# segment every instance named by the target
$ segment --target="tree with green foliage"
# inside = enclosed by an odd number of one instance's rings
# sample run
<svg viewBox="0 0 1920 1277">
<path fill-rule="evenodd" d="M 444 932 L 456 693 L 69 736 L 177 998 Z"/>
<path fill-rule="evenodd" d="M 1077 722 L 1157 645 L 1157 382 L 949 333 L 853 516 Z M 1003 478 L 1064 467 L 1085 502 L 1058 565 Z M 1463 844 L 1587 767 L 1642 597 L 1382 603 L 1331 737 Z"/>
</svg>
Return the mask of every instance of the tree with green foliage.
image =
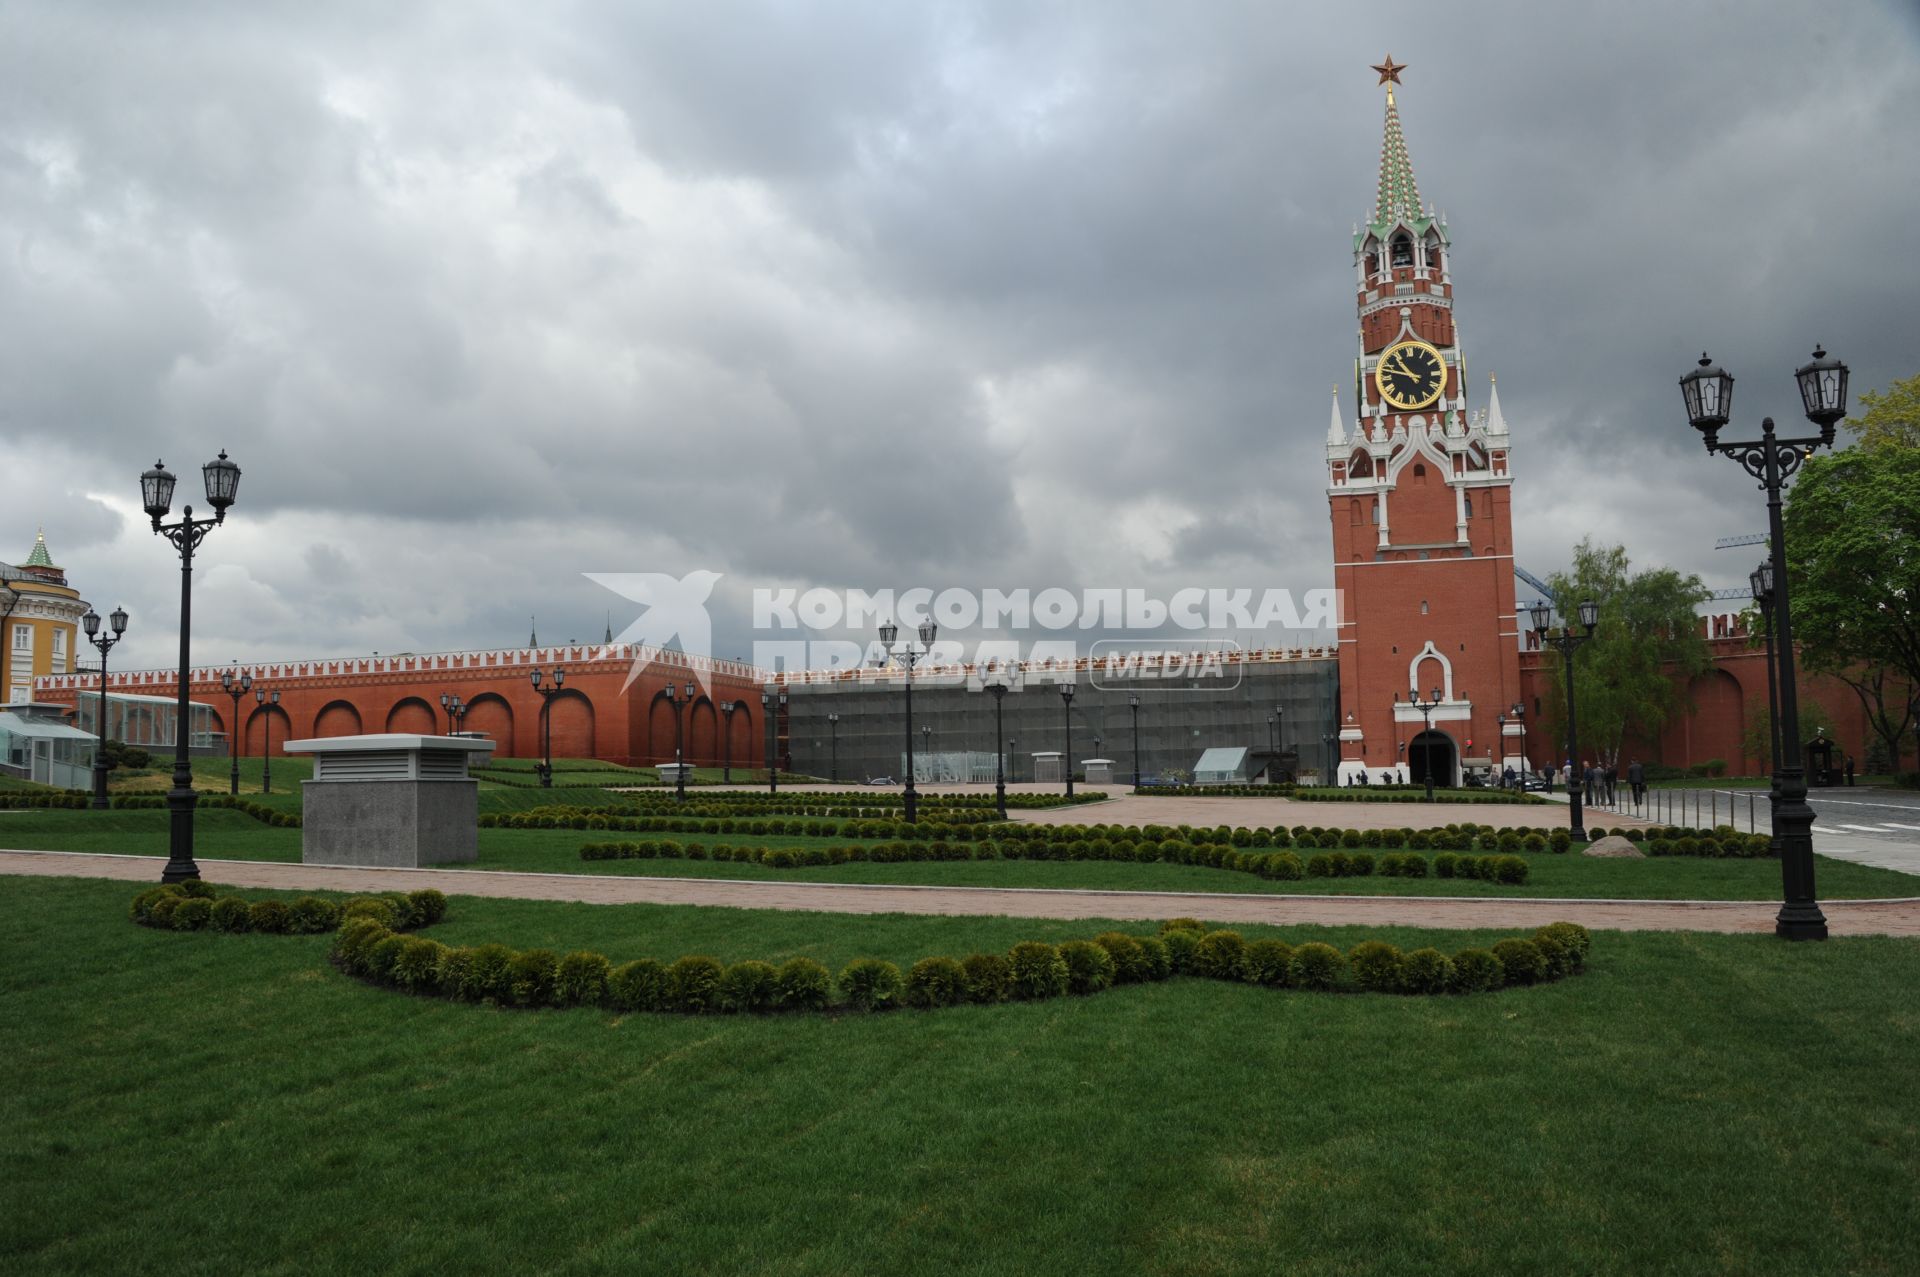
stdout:
<svg viewBox="0 0 1920 1277">
<path fill-rule="evenodd" d="M 1753 761 L 1763 774 L 1772 766 L 1770 740 L 1772 717 L 1769 707 L 1762 705 L 1749 711 L 1741 746 L 1742 757 Z M 1837 741 L 1838 737 L 1832 718 L 1818 702 L 1812 699 L 1805 685 L 1801 683 L 1798 704 L 1799 733 L 1803 743 L 1811 740 L 1819 733 Z"/>
<path fill-rule="evenodd" d="M 1864 391 L 1859 395 L 1860 412 L 1846 421 L 1847 428 L 1859 434 L 1861 445 L 1871 447 L 1892 444 L 1911 448 L 1920 447 L 1920 374 L 1905 380 L 1893 382 L 1885 391 Z"/>
<path fill-rule="evenodd" d="M 1870 726 L 1895 761 L 1900 758 L 1906 734 L 1920 719 L 1920 442 L 1904 442 L 1889 429 L 1856 446 L 1805 461 L 1789 495 L 1785 516 L 1793 637 L 1805 669 L 1833 676 L 1853 688 Z M 1874 399 L 1875 412 L 1901 394 L 1920 397 L 1920 378 L 1915 378 Z"/>
<path fill-rule="evenodd" d="M 1668 720 L 1691 704 L 1685 689 L 1692 678 L 1710 668 L 1710 654 L 1695 611 L 1711 594 L 1697 576 L 1660 567 L 1634 572 L 1623 546 L 1598 548 L 1585 539 L 1576 547 L 1572 570 L 1548 578 L 1562 616 L 1573 617 L 1580 601 L 1590 599 L 1599 605 L 1598 623 L 1591 640 L 1576 650 L 1574 664 L 1581 752 L 1589 757 L 1616 763 L 1626 735 L 1657 742 Z M 1564 749 L 1564 662 L 1554 658 L 1546 663 L 1551 678 L 1546 714 L 1556 760 Z"/>
</svg>

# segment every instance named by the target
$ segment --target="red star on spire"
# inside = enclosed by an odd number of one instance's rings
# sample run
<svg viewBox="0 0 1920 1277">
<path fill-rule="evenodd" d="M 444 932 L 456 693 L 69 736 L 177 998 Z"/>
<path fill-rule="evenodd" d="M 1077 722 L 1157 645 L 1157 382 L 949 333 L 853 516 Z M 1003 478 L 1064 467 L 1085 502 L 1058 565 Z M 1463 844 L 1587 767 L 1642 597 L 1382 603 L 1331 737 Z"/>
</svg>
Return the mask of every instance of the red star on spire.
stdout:
<svg viewBox="0 0 1920 1277">
<path fill-rule="evenodd" d="M 1370 67 L 1380 75 L 1379 84 L 1400 84 L 1399 73 L 1406 69 L 1407 64 L 1396 64 L 1390 54 L 1383 64 L 1375 64 Z"/>
</svg>

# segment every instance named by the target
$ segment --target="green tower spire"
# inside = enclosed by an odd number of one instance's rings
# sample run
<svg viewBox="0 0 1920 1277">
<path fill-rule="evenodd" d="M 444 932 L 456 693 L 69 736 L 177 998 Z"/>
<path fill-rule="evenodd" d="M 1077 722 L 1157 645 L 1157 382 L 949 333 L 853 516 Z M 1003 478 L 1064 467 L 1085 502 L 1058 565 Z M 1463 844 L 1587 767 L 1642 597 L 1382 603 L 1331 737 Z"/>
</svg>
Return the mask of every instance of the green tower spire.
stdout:
<svg viewBox="0 0 1920 1277">
<path fill-rule="evenodd" d="M 1392 87 L 1390 82 L 1387 91 L 1385 122 L 1374 223 L 1383 226 L 1402 221 L 1410 224 L 1421 218 L 1423 210 Z"/>
</svg>

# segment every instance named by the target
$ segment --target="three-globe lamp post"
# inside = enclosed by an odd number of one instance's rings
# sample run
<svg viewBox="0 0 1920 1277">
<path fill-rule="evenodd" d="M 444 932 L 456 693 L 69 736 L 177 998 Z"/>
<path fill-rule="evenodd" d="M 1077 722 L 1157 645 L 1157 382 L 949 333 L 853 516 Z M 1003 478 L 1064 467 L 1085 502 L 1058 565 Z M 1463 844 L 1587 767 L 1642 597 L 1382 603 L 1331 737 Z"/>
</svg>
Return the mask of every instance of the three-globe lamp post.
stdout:
<svg viewBox="0 0 1920 1277">
<path fill-rule="evenodd" d="M 1807 783 L 1800 750 L 1796 678 L 1782 500 L 1783 486 L 1818 448 L 1833 445 L 1837 423 L 1846 416 L 1849 369 L 1818 347 L 1809 361 L 1794 372 L 1804 414 L 1820 431 L 1813 436 L 1779 437 L 1772 417 L 1763 418 L 1760 439 L 1721 441 L 1718 433 L 1730 420 L 1733 378 L 1703 354 L 1697 367 L 1679 380 L 1689 424 L 1700 433 L 1706 451 L 1736 460 L 1767 494 L 1772 628 L 1776 636 L 1772 669 L 1777 681 L 1779 748 L 1774 767 L 1772 823 L 1782 866 L 1784 903 L 1776 916 L 1776 934 L 1787 939 L 1825 939 L 1829 929 L 1816 897 L 1812 835 L 1813 812 L 1807 801 Z"/>
<path fill-rule="evenodd" d="M 254 688 L 254 697 L 263 721 L 263 750 L 262 793 L 271 793 L 270 771 L 271 749 L 271 736 L 274 712 L 281 701 L 281 693 L 277 690 L 269 691 L 263 688 Z"/>
<path fill-rule="evenodd" d="M 109 617 L 110 634 L 100 634 L 101 618 L 90 608 L 81 620 L 87 639 L 99 652 L 101 658 L 97 721 L 97 743 L 93 762 L 91 807 L 95 809 L 109 808 L 108 787 L 109 770 L 106 759 L 107 729 L 107 656 L 110 649 L 120 641 L 128 625 L 128 614 L 118 606 Z"/>
<path fill-rule="evenodd" d="M 1586 841 L 1583 804 L 1585 778 L 1577 741 L 1577 716 L 1574 655 L 1576 649 L 1593 638 L 1598 619 L 1598 603 L 1585 599 L 1576 606 L 1580 629 L 1565 624 L 1556 632 L 1552 632 L 1553 606 L 1545 601 L 1536 602 L 1529 608 L 1533 628 L 1541 643 L 1557 648 L 1563 654 L 1567 715 L 1566 751 L 1569 768 L 1568 783 L 1571 838 L 1576 841 Z"/>
<path fill-rule="evenodd" d="M 539 776 L 540 788 L 552 788 L 551 727 L 551 708 L 553 699 L 563 691 L 565 678 L 565 669 L 556 667 L 551 673 L 551 681 L 547 683 L 545 672 L 537 669 L 530 672 L 531 687 L 542 696 L 540 719 L 542 739 L 542 760 Z"/>
<path fill-rule="evenodd" d="M 988 679 L 984 684 L 985 690 L 992 696 L 995 708 L 996 760 L 995 788 L 997 813 L 1002 820 L 1007 817 L 1003 730 L 1003 703 L 1009 688 L 1008 680 L 1003 673 Z"/>
<path fill-rule="evenodd" d="M 889 657 L 901 660 L 905 671 L 905 721 L 904 734 L 906 754 L 904 794 L 904 819 L 911 824 L 917 821 L 917 792 L 915 786 L 915 774 L 912 710 L 913 671 L 918 660 L 930 652 L 937 635 L 937 624 L 930 618 L 922 621 L 918 628 L 920 648 L 910 639 L 903 643 L 898 641 L 898 626 L 890 621 L 880 625 L 879 633 L 882 645 Z"/>
<path fill-rule="evenodd" d="M 230 776 L 230 795 L 238 796 L 240 779 L 239 748 L 242 733 L 240 729 L 240 708 L 242 700 L 252 689 L 253 681 L 250 673 L 238 673 L 230 669 L 221 674 L 221 687 L 232 700 L 230 740 L 231 771 Z"/>
<path fill-rule="evenodd" d="M 1137 794 L 1141 785 L 1141 759 L 1139 741 L 1139 712 L 1141 704 L 1140 695 L 1136 692 L 1130 692 L 1128 700 L 1131 718 L 1133 765 L 1133 789 Z"/>
<path fill-rule="evenodd" d="M 684 722 L 684 708 L 694 700 L 697 691 L 695 683 L 688 681 L 682 690 L 669 681 L 665 691 L 675 715 L 676 726 L 675 779 L 677 801 L 684 802 L 686 797 L 685 778 L 687 769 L 685 745 Z"/>
<path fill-rule="evenodd" d="M 1442 688 L 1433 688 L 1429 700 L 1421 701 L 1417 688 L 1409 689 L 1408 702 L 1423 715 L 1424 725 L 1423 736 L 1432 733 L 1432 710 L 1443 702 Z M 1432 759 L 1433 745 L 1429 740 L 1422 754 L 1423 768 L 1425 774 L 1426 800 L 1432 803 L 1434 795 L 1434 784 L 1432 772 Z"/>
<path fill-rule="evenodd" d="M 1060 694 L 1063 704 L 1063 719 L 1065 730 L 1065 751 L 1063 757 L 1065 776 L 1065 794 L 1070 801 L 1074 795 L 1074 775 L 1072 755 L 1072 730 L 1071 707 L 1076 691 L 1074 683 L 1070 681 L 1061 685 Z"/>
<path fill-rule="evenodd" d="M 192 506 L 185 507 L 180 518 L 171 524 L 163 522 L 171 509 L 177 478 L 159 461 L 141 476 L 143 506 L 155 534 L 164 536 L 175 548 L 181 560 L 181 601 L 177 679 L 175 766 L 167 802 L 169 810 L 169 856 L 161 880 L 169 884 L 200 877 L 193 853 L 196 797 L 190 764 L 191 726 L 189 702 L 192 564 L 195 551 L 211 529 L 223 523 L 227 511 L 235 502 L 241 471 L 224 453 L 202 467 L 207 506 L 214 512 L 211 518 L 194 519 Z"/>
</svg>

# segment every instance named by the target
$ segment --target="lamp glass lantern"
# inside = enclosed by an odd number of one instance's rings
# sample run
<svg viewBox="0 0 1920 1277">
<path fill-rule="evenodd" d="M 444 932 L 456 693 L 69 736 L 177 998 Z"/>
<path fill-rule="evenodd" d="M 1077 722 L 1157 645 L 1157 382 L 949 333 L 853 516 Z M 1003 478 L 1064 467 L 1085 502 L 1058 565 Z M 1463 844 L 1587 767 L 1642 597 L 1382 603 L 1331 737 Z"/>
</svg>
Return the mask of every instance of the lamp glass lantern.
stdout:
<svg viewBox="0 0 1920 1277">
<path fill-rule="evenodd" d="M 1538 633 L 1543 633 L 1552 626 L 1552 605 L 1543 600 L 1532 604 L 1529 609 L 1533 629 Z"/>
<path fill-rule="evenodd" d="M 223 449 L 216 459 L 203 465 L 203 476 L 208 505 L 221 515 L 234 503 L 241 474 L 240 468 L 228 458 Z"/>
<path fill-rule="evenodd" d="M 96 635 L 100 629 L 101 618 L 93 609 L 89 608 L 82 618 L 82 624 L 85 634 L 90 638 Z"/>
<path fill-rule="evenodd" d="M 1598 616 L 1598 603 L 1590 599 L 1581 601 L 1578 605 L 1578 613 L 1581 625 L 1590 632 L 1596 627 Z"/>
<path fill-rule="evenodd" d="M 1824 349 L 1816 347 L 1811 361 L 1795 371 L 1806 417 L 1820 426 L 1827 441 L 1831 442 L 1834 425 L 1846 415 L 1847 390 L 1849 371 L 1843 362 L 1828 357 Z"/>
<path fill-rule="evenodd" d="M 879 626 L 879 634 L 883 647 L 891 652 L 896 643 L 898 635 L 898 625 L 890 621 Z"/>
<path fill-rule="evenodd" d="M 141 484 L 144 510 L 156 524 L 169 513 L 176 484 L 176 477 L 165 468 L 163 461 L 157 460 L 154 467 L 142 473 Z"/>
<path fill-rule="evenodd" d="M 1697 368 L 1679 379 L 1690 425 L 1703 433 L 1710 447 L 1718 431 L 1730 418 L 1733 377 L 1713 363 L 1704 352 Z"/>
</svg>

